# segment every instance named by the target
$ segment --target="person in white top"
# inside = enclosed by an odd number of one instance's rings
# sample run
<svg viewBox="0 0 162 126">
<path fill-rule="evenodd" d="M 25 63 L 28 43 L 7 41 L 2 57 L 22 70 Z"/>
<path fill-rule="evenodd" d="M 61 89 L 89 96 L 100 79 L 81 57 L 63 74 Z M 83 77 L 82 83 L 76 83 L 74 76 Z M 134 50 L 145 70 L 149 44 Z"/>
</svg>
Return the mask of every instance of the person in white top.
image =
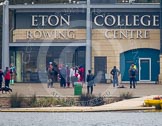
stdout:
<svg viewBox="0 0 162 126">
<path fill-rule="evenodd" d="M 72 85 L 74 88 L 74 82 L 78 82 L 79 79 L 78 79 L 80 76 L 77 69 L 76 71 L 75 68 L 76 67 L 72 67 L 70 70 L 70 76 Z"/>
<path fill-rule="evenodd" d="M 75 76 L 75 71 L 73 67 L 71 67 L 70 70 L 70 78 L 73 76 Z"/>
<path fill-rule="evenodd" d="M 76 70 L 75 75 L 76 76 L 78 81 L 80 81 L 80 75 L 78 70 Z"/>
<path fill-rule="evenodd" d="M 70 80 L 72 84 L 73 88 L 74 86 L 75 75 L 75 71 L 74 67 L 71 67 L 70 70 Z"/>
</svg>

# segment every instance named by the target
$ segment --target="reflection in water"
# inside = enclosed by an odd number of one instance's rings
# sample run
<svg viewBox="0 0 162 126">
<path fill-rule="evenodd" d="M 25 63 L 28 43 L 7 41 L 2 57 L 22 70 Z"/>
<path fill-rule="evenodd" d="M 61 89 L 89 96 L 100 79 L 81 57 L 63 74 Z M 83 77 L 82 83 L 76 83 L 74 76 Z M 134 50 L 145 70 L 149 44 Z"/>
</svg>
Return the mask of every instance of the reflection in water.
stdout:
<svg viewBox="0 0 162 126">
<path fill-rule="evenodd" d="M 162 124 L 162 119 L 161 121 L 162 113 L 160 112 L 112 112 L 97 112 L 99 113 L 94 112 L 90 112 L 88 113 L 0 113 L 0 126 L 161 126 Z"/>
</svg>

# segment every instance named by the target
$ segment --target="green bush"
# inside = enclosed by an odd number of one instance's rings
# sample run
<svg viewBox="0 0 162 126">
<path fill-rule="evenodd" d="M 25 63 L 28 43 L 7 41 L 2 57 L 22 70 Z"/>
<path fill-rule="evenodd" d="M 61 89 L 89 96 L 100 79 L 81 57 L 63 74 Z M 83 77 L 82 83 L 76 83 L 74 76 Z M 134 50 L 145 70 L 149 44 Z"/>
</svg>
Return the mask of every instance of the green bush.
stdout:
<svg viewBox="0 0 162 126">
<path fill-rule="evenodd" d="M 87 94 L 83 94 L 79 97 L 77 105 L 82 106 L 96 106 L 103 105 L 105 102 L 103 98 L 104 97 L 92 95 Z"/>
<path fill-rule="evenodd" d="M 22 97 L 24 96 L 18 95 L 17 93 L 12 95 L 11 96 L 10 101 L 11 107 L 15 108 L 20 107 L 47 107 L 60 106 L 64 107 L 62 106 L 97 106 L 102 105 L 106 102 L 102 99 L 104 98 L 99 96 L 97 97 L 93 95 L 82 94 L 79 98 L 79 100 L 76 100 L 76 98 L 59 98 L 49 97 L 37 98 L 36 95 L 32 95 L 34 96 L 27 98 Z"/>
<path fill-rule="evenodd" d="M 76 99 L 72 98 L 66 98 L 65 100 L 65 104 L 63 105 L 68 106 L 74 106 L 76 102 Z"/>
<path fill-rule="evenodd" d="M 19 95 L 16 93 L 14 94 L 12 94 L 10 98 L 10 104 L 12 108 L 17 108 L 21 107 L 22 104 L 24 100 L 25 99 L 21 96 L 23 95 Z"/>
<path fill-rule="evenodd" d="M 32 107 L 50 107 L 58 105 L 61 106 L 70 106 L 74 105 L 75 101 L 74 103 L 74 99 L 70 99 L 60 98 L 54 98 L 50 97 L 52 98 L 47 97 L 45 98 L 41 98 L 38 100 L 36 100 L 36 103 L 35 101 L 33 105 L 35 105 Z"/>
<path fill-rule="evenodd" d="M 31 96 L 27 102 L 28 106 L 31 107 L 35 107 L 37 103 L 37 99 L 35 93 L 32 97 Z"/>
<path fill-rule="evenodd" d="M 48 107 L 52 106 L 53 102 L 54 104 L 54 99 L 52 98 L 42 98 L 36 101 L 38 102 L 35 103 L 35 107 Z"/>
</svg>

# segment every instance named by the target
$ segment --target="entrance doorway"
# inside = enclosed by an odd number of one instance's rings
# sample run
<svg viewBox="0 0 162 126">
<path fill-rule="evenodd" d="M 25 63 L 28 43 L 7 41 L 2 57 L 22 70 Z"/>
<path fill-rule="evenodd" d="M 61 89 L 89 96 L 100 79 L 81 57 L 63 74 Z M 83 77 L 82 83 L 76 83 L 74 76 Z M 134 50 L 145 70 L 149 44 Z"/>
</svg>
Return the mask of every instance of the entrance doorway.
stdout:
<svg viewBox="0 0 162 126">
<path fill-rule="evenodd" d="M 139 81 L 151 81 L 151 58 L 139 58 Z"/>
<path fill-rule="evenodd" d="M 98 83 L 106 83 L 106 80 L 105 75 L 107 72 L 107 57 L 94 57 L 94 70 L 96 77 L 97 84 Z"/>
</svg>

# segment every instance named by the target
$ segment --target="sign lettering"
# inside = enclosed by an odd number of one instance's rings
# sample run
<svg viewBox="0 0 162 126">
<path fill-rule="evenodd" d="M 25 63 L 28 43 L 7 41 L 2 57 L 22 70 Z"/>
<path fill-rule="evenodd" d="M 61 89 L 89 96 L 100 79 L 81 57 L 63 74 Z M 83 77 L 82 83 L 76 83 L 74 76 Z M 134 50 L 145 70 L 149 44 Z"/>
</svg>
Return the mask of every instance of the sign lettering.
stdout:
<svg viewBox="0 0 162 126">
<path fill-rule="evenodd" d="M 30 30 L 26 32 L 26 35 L 27 39 L 74 39 L 76 38 L 76 34 L 75 31 L 69 30 L 65 30 L 61 31 L 57 30 L 48 31 L 40 30 Z"/>
<path fill-rule="evenodd" d="M 55 15 L 32 15 L 32 19 L 31 23 L 33 27 L 40 26 L 38 25 L 43 26 L 47 26 L 48 25 L 52 27 L 60 25 L 61 26 L 65 25 L 69 26 L 70 24 L 70 15 L 59 16 Z"/>
<path fill-rule="evenodd" d="M 141 16 L 137 15 L 123 15 L 125 16 L 117 15 L 98 15 L 94 17 L 94 21 L 95 25 L 100 27 L 103 26 L 108 26 L 106 27 L 115 26 L 120 26 L 118 27 L 122 26 L 129 27 L 127 26 L 136 27 L 141 26 L 141 25 L 145 27 L 148 27 L 152 25 L 153 26 L 158 26 L 160 25 L 159 20 L 159 15 L 145 15 Z"/>
<path fill-rule="evenodd" d="M 105 37 L 108 39 L 149 39 L 150 37 L 150 31 L 148 30 L 142 30 L 144 31 L 140 30 L 106 30 L 105 33 Z"/>
</svg>

